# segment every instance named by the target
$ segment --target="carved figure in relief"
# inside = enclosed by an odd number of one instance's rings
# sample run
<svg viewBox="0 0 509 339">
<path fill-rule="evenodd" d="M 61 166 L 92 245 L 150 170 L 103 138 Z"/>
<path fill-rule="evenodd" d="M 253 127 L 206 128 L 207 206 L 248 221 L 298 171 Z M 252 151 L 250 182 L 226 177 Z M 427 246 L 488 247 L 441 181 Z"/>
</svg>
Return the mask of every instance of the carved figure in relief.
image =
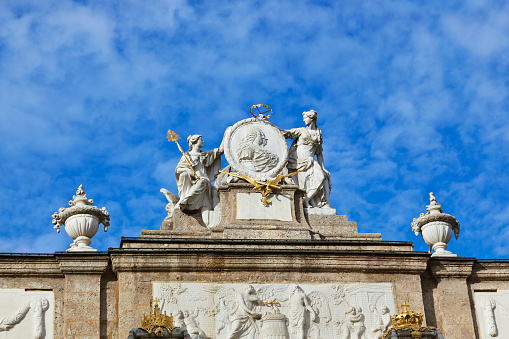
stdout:
<svg viewBox="0 0 509 339">
<path fill-rule="evenodd" d="M 496 307 L 496 301 L 492 298 L 488 298 L 484 300 L 483 300 L 481 304 L 482 308 L 484 309 L 485 319 L 488 326 L 488 332 L 490 336 L 495 337 L 498 335 L 498 331 L 497 324 L 496 324 L 494 311 Z"/>
<path fill-rule="evenodd" d="M 35 313 L 34 320 L 34 339 L 43 339 L 45 335 L 44 320 L 44 312 L 48 310 L 49 306 L 49 303 L 47 299 L 42 297 L 39 297 L 32 300 L 26 304 L 22 306 L 18 312 L 6 318 L 0 319 L 0 332 L 7 331 L 11 329 L 18 324 L 23 320 L 30 309 Z"/>
<path fill-rule="evenodd" d="M 382 306 L 377 308 L 370 304 L 370 309 L 375 315 L 375 319 L 373 324 L 372 335 L 373 339 L 381 339 L 385 333 L 386 333 L 390 326 L 392 326 L 391 317 L 389 310 L 386 306 Z"/>
<path fill-rule="evenodd" d="M 278 164 L 279 160 L 278 156 L 265 149 L 267 142 L 267 138 L 261 129 L 253 126 L 247 130 L 245 135 L 240 142 L 238 146 L 237 153 L 238 161 L 244 165 L 248 169 L 257 172 L 266 172 L 271 170 Z"/>
<path fill-rule="evenodd" d="M 364 316 L 360 307 L 348 307 L 345 312 L 345 320 L 342 324 L 341 334 L 340 339 L 366 339 L 365 336 Z"/>
<path fill-rule="evenodd" d="M 180 199 L 176 206 L 183 211 L 194 211 L 201 210 L 202 218 L 207 227 L 212 228 L 218 225 L 220 216 L 219 207 L 219 199 L 217 191 L 212 183 L 221 167 L 221 156 L 223 153 L 223 146 L 209 151 L 202 151 L 203 141 L 201 135 L 193 135 L 186 138 L 189 145 L 189 151 L 185 152 L 178 164 L 175 173 L 176 180 Z M 186 158 L 190 163 L 194 170 L 189 167 Z"/>
<path fill-rule="evenodd" d="M 186 329 L 186 327 L 184 321 L 184 315 L 182 311 L 180 310 L 178 310 L 178 311 L 174 317 L 173 318 L 174 326 L 179 328 Z"/>
<path fill-rule="evenodd" d="M 224 330 L 228 331 L 231 323 L 229 317 L 230 315 L 229 308 L 226 304 L 225 300 L 220 298 L 219 303 L 216 307 L 216 313 L 215 320 L 217 325 L 216 326 L 216 334 L 219 334 Z"/>
<path fill-rule="evenodd" d="M 320 339 L 330 337 L 332 329 L 330 329 L 330 325 L 332 318 L 331 310 L 330 310 L 328 298 L 322 293 L 317 291 L 313 291 L 307 295 L 310 304 L 312 308 L 315 312 L 315 321 L 309 322 L 308 339 Z"/>
<path fill-rule="evenodd" d="M 306 196 L 304 202 L 305 207 L 315 208 L 330 207 L 330 196 L 331 182 L 330 173 L 325 169 L 322 151 L 322 132 L 317 126 L 317 112 L 313 110 L 302 113 L 306 127 L 287 130 L 282 131 L 286 139 L 295 139 L 292 144 L 289 151 L 289 158 L 287 166 L 290 172 L 301 171 L 295 176 L 298 187 L 306 191 Z"/>
<path fill-rule="evenodd" d="M 292 335 L 292 339 L 304 339 L 307 337 L 307 333 L 306 324 L 308 323 L 307 319 L 309 314 L 309 320 L 316 323 L 316 313 L 310 305 L 308 299 L 308 298 L 300 286 L 296 285 L 292 285 L 291 293 L 289 298 L 290 306 L 290 312 L 291 312 L 289 317 L 290 329 Z"/>
<path fill-rule="evenodd" d="M 191 313 L 187 310 L 183 312 L 184 319 L 183 320 L 187 330 L 192 339 L 206 339 L 208 338 L 201 328 L 199 326 L 196 320 L 197 315 L 198 316 L 199 311 L 197 308 L 194 313 Z"/>
<path fill-rule="evenodd" d="M 258 306 L 264 306 L 264 302 L 258 298 L 256 291 L 252 285 L 248 285 L 245 290 L 238 294 L 234 308 L 230 317 L 231 325 L 230 331 L 226 338 L 229 339 L 238 339 L 240 338 L 253 339 L 257 338 L 259 331 L 255 320 L 261 319 L 262 315 L 261 313 L 257 312 Z"/>
</svg>

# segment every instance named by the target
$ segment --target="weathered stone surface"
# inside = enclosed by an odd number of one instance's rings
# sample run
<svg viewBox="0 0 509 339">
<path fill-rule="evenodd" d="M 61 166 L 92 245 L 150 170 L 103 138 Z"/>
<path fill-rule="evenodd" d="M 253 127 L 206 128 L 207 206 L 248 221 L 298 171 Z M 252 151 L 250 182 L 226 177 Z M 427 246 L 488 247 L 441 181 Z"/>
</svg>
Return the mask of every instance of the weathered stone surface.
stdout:
<svg viewBox="0 0 509 339">
<path fill-rule="evenodd" d="M 435 310 L 437 317 L 437 325 L 441 330 L 445 338 L 453 338 L 457 337 L 464 338 L 475 338 L 473 312 L 471 308 L 469 291 L 467 283 L 467 279 L 471 274 L 474 261 L 468 258 L 448 259 L 443 258 L 439 259 L 434 258 L 429 261 L 430 268 L 437 280 L 436 296 L 435 301 Z"/>
</svg>

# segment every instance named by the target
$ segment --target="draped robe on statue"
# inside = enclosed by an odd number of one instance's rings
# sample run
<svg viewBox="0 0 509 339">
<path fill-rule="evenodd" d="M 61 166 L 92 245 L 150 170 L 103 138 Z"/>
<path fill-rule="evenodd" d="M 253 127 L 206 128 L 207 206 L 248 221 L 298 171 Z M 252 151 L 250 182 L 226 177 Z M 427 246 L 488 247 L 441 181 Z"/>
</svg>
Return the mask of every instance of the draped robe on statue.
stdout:
<svg viewBox="0 0 509 339">
<path fill-rule="evenodd" d="M 194 174 L 185 160 L 184 156 L 182 156 L 175 170 L 175 175 L 180 199 L 178 205 L 184 211 L 196 211 L 201 210 L 202 219 L 209 229 L 218 225 L 220 220 L 220 214 L 219 199 L 217 191 L 212 183 L 221 168 L 221 154 L 218 148 L 210 151 L 190 152 L 184 152 L 200 179 L 196 180 Z"/>
<path fill-rule="evenodd" d="M 319 207 L 330 206 L 330 178 L 325 173 L 315 157 L 322 153 L 322 134 L 320 129 L 313 130 L 303 127 L 284 131 L 285 138 L 295 139 L 292 144 L 289 151 L 289 158 L 287 166 L 290 172 L 301 170 L 295 178 L 299 187 L 309 193 L 312 189 L 318 192 L 309 200 L 309 207 Z"/>
</svg>

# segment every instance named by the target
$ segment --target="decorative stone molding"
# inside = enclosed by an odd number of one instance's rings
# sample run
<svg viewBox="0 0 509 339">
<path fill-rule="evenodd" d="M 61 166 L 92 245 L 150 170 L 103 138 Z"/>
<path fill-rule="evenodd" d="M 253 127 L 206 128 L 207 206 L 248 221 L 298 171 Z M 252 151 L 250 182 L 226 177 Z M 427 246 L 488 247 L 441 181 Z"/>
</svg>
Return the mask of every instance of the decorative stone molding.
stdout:
<svg viewBox="0 0 509 339">
<path fill-rule="evenodd" d="M 295 249 L 281 250 L 223 249 L 198 249 L 186 248 L 185 253 L 182 249 L 146 250 L 110 250 L 113 272 L 128 271 L 180 271 L 208 272 L 212 266 L 217 270 L 232 272 L 243 270 L 249 271 L 251 270 L 289 272 L 296 270 L 311 272 L 357 272 L 407 274 L 421 274 L 425 271 L 428 257 L 426 254 L 414 254 L 411 258 L 407 252 L 396 252 L 387 257 L 387 253 L 371 251 L 359 252 L 355 254 L 340 251 L 314 250 L 299 252 Z M 221 255 L 222 260 L 217 262 L 218 254 Z"/>
<path fill-rule="evenodd" d="M 450 260 L 446 259 L 431 259 L 428 263 L 434 276 L 439 279 L 446 278 L 454 278 L 467 279 L 471 275 L 473 266 L 476 260 L 470 258 L 462 259 L 451 258 Z"/>
<path fill-rule="evenodd" d="M 65 274 L 101 274 L 106 271 L 109 263 L 109 255 L 97 252 L 92 255 L 83 253 L 68 253 L 57 255 L 57 259 L 60 267 L 61 272 Z"/>
<path fill-rule="evenodd" d="M 60 208 L 58 212 L 54 213 L 52 223 L 59 234 L 62 225 L 65 225 L 65 229 L 69 236 L 74 240 L 67 251 L 97 251 L 89 246 L 91 243 L 91 238 L 97 233 L 100 222 L 104 225 L 104 231 L 107 232 L 109 224 L 110 216 L 105 207 L 99 210 L 96 206 L 92 206 L 94 200 L 88 199 L 83 189 L 83 185 L 79 185 L 76 194 L 69 203 L 69 208 Z"/>
<path fill-rule="evenodd" d="M 427 206 L 427 214 L 421 213 L 420 218 L 414 218 L 411 226 L 416 236 L 421 233 L 423 240 L 432 247 L 435 252 L 431 256 L 456 256 L 456 254 L 446 250 L 447 244 L 451 238 L 452 232 L 454 229 L 455 238 L 458 238 L 460 231 L 460 225 L 453 216 L 443 213 L 440 203 L 438 204 L 432 192 L 430 194 L 430 205 Z"/>
</svg>

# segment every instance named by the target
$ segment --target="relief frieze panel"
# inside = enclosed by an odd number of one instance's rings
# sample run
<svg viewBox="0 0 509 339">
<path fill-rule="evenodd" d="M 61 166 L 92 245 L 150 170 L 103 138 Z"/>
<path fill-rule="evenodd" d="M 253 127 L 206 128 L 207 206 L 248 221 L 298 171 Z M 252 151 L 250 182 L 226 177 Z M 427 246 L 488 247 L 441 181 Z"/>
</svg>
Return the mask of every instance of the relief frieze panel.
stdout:
<svg viewBox="0 0 509 339">
<path fill-rule="evenodd" d="M 480 337 L 483 339 L 500 338 L 506 338 L 509 334 L 509 290 L 500 290 L 496 292 L 474 292 L 475 298 L 475 306 L 479 327 Z"/>
<path fill-rule="evenodd" d="M 53 338 L 53 327 L 54 301 L 53 292 L 49 291 L 26 291 L 23 289 L 0 289 L 0 300 L 2 305 L 0 308 L 0 339 L 17 339 L 21 338 L 32 339 L 49 339 Z"/>
<path fill-rule="evenodd" d="M 307 339 L 380 339 L 391 326 L 390 314 L 394 313 L 393 297 L 391 284 L 225 284 L 153 282 L 153 296 L 160 301 L 159 305 L 163 311 L 173 315 L 176 326 L 186 329 L 193 339 Z"/>
</svg>

